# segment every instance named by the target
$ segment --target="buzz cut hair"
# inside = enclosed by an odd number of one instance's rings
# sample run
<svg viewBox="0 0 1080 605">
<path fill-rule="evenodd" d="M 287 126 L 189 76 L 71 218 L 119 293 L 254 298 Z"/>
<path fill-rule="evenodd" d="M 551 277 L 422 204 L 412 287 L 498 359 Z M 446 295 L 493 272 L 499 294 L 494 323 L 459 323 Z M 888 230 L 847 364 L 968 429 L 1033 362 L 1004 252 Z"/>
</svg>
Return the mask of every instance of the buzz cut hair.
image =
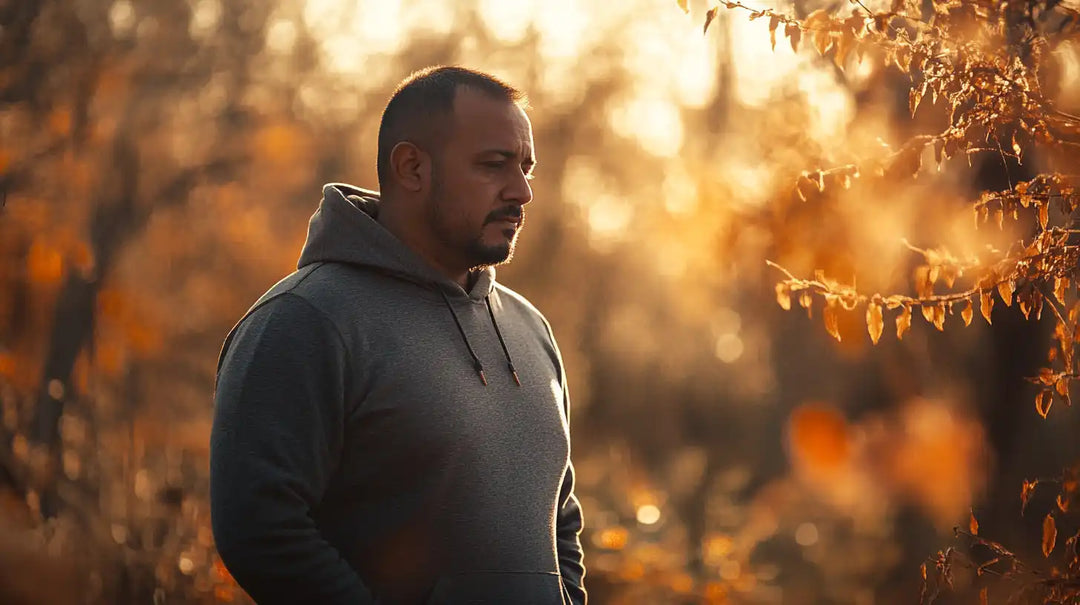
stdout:
<svg viewBox="0 0 1080 605">
<path fill-rule="evenodd" d="M 455 96 L 460 88 L 466 87 L 498 99 L 513 103 L 524 109 L 528 107 L 528 97 L 521 91 L 492 75 L 459 66 L 433 66 L 413 72 L 398 85 L 382 113 L 377 142 L 377 172 L 381 190 L 390 185 L 390 152 L 399 142 L 409 141 L 433 151 L 441 146 L 449 134 L 450 121 L 446 119 L 453 113 Z"/>
</svg>

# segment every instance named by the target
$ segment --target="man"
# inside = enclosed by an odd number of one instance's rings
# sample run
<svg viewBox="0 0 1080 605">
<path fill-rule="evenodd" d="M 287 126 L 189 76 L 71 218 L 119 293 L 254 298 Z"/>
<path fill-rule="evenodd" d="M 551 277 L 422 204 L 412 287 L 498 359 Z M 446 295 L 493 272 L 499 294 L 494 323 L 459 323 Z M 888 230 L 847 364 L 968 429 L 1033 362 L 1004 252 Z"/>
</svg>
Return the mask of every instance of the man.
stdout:
<svg viewBox="0 0 1080 605">
<path fill-rule="evenodd" d="M 227 337 L 219 363 L 211 448 L 212 526 L 220 556 L 237 581 L 259 603 L 446 603 L 585 604 L 580 514 L 569 455 L 569 401 L 560 354 L 546 320 L 523 297 L 496 283 L 494 265 L 510 260 L 532 193 L 528 182 L 535 164 L 532 133 L 522 94 L 491 76 L 460 68 L 439 67 L 416 72 L 398 87 L 383 113 L 378 142 L 379 194 L 342 184 L 326 185 L 295 272 L 265 293 Z"/>
</svg>

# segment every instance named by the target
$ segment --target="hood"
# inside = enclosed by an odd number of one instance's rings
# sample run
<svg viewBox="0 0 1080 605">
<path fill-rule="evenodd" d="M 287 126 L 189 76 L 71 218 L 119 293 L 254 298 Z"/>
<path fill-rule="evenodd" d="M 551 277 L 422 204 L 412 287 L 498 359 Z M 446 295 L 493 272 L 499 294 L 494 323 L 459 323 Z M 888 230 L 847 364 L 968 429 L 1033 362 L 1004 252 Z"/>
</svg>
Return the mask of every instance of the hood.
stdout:
<svg viewBox="0 0 1080 605">
<path fill-rule="evenodd" d="M 493 266 L 481 270 L 469 292 L 430 265 L 376 221 L 381 201 L 379 193 L 342 183 L 332 183 L 323 186 L 323 197 L 318 208 L 309 221 L 307 237 L 298 262 L 298 268 L 321 262 L 336 262 L 371 268 L 384 274 L 436 290 L 445 296 L 470 298 L 477 301 L 485 299 L 494 288 L 495 272 Z"/>
</svg>

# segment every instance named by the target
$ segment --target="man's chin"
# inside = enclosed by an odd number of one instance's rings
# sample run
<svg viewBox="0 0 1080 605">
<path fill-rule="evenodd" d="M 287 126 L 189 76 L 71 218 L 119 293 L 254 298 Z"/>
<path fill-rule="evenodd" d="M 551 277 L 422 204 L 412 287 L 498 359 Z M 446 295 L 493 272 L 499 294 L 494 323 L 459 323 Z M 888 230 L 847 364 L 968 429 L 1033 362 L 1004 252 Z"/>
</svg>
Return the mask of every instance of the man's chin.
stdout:
<svg viewBox="0 0 1080 605">
<path fill-rule="evenodd" d="M 491 246 L 479 246 L 473 250 L 472 258 L 476 267 L 482 267 L 500 265 L 508 262 L 512 259 L 514 250 L 513 244 L 500 244 Z"/>
</svg>

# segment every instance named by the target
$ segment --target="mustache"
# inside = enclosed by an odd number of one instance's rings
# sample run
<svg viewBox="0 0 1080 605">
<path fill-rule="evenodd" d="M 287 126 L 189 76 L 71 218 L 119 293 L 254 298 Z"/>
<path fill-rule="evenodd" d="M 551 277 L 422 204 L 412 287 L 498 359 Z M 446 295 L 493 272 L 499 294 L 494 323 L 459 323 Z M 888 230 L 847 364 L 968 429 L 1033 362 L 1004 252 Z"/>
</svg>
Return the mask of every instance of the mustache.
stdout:
<svg viewBox="0 0 1080 605">
<path fill-rule="evenodd" d="M 511 219 L 523 222 L 524 216 L 524 209 L 520 206 L 514 205 L 512 206 L 508 206 L 491 212 L 485 219 L 485 224 L 506 219 Z"/>
</svg>

